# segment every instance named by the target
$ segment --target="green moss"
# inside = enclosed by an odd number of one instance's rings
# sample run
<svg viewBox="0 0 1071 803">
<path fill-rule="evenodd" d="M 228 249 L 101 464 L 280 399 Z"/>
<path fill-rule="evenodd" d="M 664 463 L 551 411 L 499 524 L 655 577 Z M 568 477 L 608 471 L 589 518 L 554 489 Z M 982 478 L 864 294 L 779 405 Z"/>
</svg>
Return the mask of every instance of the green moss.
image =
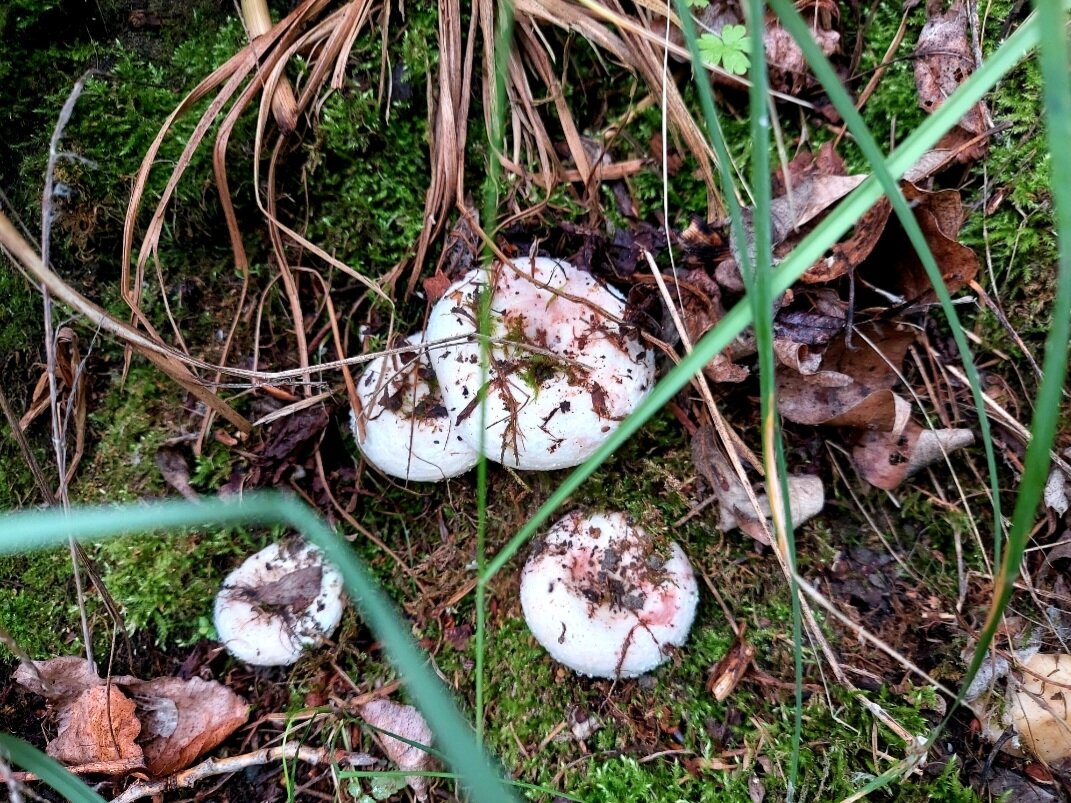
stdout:
<svg viewBox="0 0 1071 803">
<path fill-rule="evenodd" d="M 158 534 L 124 537 L 103 542 L 95 552 L 107 588 L 121 606 L 126 626 L 130 632 L 149 632 L 162 645 L 185 644 L 203 635 L 211 618 L 214 599 L 225 576 L 249 555 L 266 545 L 270 539 L 266 535 L 241 529 L 220 529 L 173 534 Z"/>
<path fill-rule="evenodd" d="M 0 558 L 0 624 L 21 648 L 35 658 L 41 659 L 64 654 L 77 649 L 82 640 L 71 563 L 70 553 L 64 549 Z"/>
</svg>

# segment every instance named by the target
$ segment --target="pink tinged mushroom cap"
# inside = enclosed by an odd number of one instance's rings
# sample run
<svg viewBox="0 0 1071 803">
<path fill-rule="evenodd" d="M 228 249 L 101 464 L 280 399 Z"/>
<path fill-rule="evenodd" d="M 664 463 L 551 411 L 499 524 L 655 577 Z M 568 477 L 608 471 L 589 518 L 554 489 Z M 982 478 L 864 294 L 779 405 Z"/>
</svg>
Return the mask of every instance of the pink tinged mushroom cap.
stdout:
<svg viewBox="0 0 1071 803">
<path fill-rule="evenodd" d="M 549 258 L 517 259 L 513 267 L 499 263 L 490 270 L 474 270 L 452 285 L 432 308 L 425 336 L 430 344 L 450 338 L 459 342 L 433 347 L 430 356 L 450 419 L 463 439 L 491 459 L 519 469 L 548 470 L 578 465 L 591 455 L 652 390 L 655 373 L 654 354 L 618 322 L 626 309 L 622 298 L 590 274 L 566 262 Z M 480 293 L 491 292 L 491 359 L 485 388 L 481 394 L 480 342 L 477 336 Z M 486 396 L 486 429 L 481 440 L 480 398 Z"/>
<path fill-rule="evenodd" d="M 406 480 L 419 481 L 437 481 L 459 475 L 471 469 L 478 461 L 478 452 L 460 437 L 444 405 L 425 350 L 382 356 L 370 363 L 357 382 L 357 394 L 362 406 L 360 427 L 356 414 L 351 410 L 351 428 L 359 448 L 366 459 L 384 473 Z M 418 346 L 424 341 L 421 333 L 409 335 L 405 343 Z"/>
<path fill-rule="evenodd" d="M 598 514 L 586 518 L 573 512 L 554 524 L 527 562 L 522 573 L 520 596 L 526 622 L 539 643 L 557 660 L 580 674 L 601 677 L 633 677 L 653 670 L 668 659 L 674 647 L 684 644 L 693 621 L 698 599 L 697 579 L 687 558 L 677 543 L 655 540 L 621 513 Z"/>
<path fill-rule="evenodd" d="M 339 624 L 343 608 L 342 577 L 334 566 L 325 562 L 320 549 L 298 540 L 272 544 L 249 558 L 226 578 L 215 602 L 214 622 L 219 640 L 237 658 L 256 666 L 274 666 L 295 663 L 306 648 L 317 645 L 328 637 Z"/>
</svg>

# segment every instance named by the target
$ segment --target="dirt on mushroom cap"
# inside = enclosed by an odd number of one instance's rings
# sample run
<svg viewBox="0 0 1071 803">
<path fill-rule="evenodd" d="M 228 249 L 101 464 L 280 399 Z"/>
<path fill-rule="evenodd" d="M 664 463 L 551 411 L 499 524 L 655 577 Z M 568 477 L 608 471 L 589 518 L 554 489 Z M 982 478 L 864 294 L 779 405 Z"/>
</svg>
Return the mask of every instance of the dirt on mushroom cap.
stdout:
<svg viewBox="0 0 1071 803">
<path fill-rule="evenodd" d="M 428 343 L 465 337 L 462 343 L 432 347 L 431 361 L 440 382 L 444 403 L 462 438 L 475 448 L 482 446 L 488 458 L 520 469 L 547 470 L 577 465 L 593 453 L 650 391 L 654 381 L 654 355 L 620 324 L 626 305 L 621 298 L 589 274 L 565 262 L 548 258 L 517 260 L 512 267 L 497 263 L 490 271 L 474 270 L 450 287 L 432 310 L 427 329 Z M 486 382 L 481 384 L 480 345 L 477 335 L 480 297 L 491 288 L 491 336 L 494 340 Z M 486 399 L 486 432 L 480 434 L 480 400 Z"/>
<path fill-rule="evenodd" d="M 669 658 L 671 647 L 683 645 L 694 618 L 699 591 L 690 563 L 677 543 L 657 542 L 621 513 L 597 514 L 587 518 L 574 511 L 551 528 L 525 566 L 522 576 L 521 601 L 530 630 L 553 657 L 581 674 L 608 677 L 629 677 L 649 672 Z"/>
<path fill-rule="evenodd" d="M 459 437 L 443 404 L 436 380 L 425 351 L 383 356 L 370 363 L 357 383 L 357 394 L 363 408 L 359 420 L 355 412 L 351 418 L 351 427 L 358 446 L 367 460 L 385 473 L 402 479 L 420 481 L 436 481 L 456 476 L 472 468 L 478 460 L 478 453 Z M 418 346 L 424 342 L 423 334 L 417 332 L 406 339 L 406 344 Z"/>
</svg>

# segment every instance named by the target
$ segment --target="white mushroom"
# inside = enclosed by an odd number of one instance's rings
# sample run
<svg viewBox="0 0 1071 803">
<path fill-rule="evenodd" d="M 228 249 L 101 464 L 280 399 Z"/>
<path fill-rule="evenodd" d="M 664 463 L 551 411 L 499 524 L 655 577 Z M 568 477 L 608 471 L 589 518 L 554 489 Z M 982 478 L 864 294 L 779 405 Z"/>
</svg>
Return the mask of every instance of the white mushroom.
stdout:
<svg viewBox="0 0 1071 803">
<path fill-rule="evenodd" d="M 1027 749 L 1046 764 L 1054 766 L 1071 758 L 1071 655 L 1063 654 L 1037 653 L 1022 665 L 1021 681 L 1009 679 L 1008 690 L 1008 711 L 1021 746 Z"/>
<path fill-rule="evenodd" d="M 490 270 L 473 270 L 449 288 L 432 309 L 425 337 L 430 344 L 448 338 L 464 338 L 463 342 L 433 348 L 431 358 L 449 416 L 463 439 L 476 449 L 482 447 L 488 458 L 520 469 L 547 470 L 577 465 L 589 457 L 646 396 L 654 383 L 654 355 L 618 322 L 626 311 L 623 299 L 589 274 L 568 263 L 549 258 L 519 259 L 511 266 L 497 264 Z M 477 336 L 480 295 L 490 287 L 490 335 L 493 339 L 486 388 L 481 391 L 480 343 Z M 486 397 L 486 430 L 481 438 L 480 398 Z"/>
<path fill-rule="evenodd" d="M 321 550 L 297 540 L 271 545 L 250 557 L 227 577 L 215 602 L 214 622 L 218 638 L 235 657 L 257 667 L 293 664 L 305 648 L 319 643 L 332 633 L 339 623 L 343 607 L 341 574 L 332 565 L 324 562 Z"/>
<path fill-rule="evenodd" d="M 359 449 L 368 461 L 386 474 L 412 481 L 436 481 L 456 476 L 472 468 L 478 460 L 478 453 L 459 436 L 444 406 L 425 350 L 381 356 L 370 363 L 357 382 L 357 395 L 363 409 L 359 421 L 355 412 L 351 410 L 351 427 Z M 420 333 L 408 337 L 405 343 L 418 346 L 424 341 Z"/>
<path fill-rule="evenodd" d="M 695 615 L 698 598 L 697 582 L 688 559 L 676 543 L 653 538 L 621 513 L 598 514 L 586 518 L 575 512 L 558 521 L 538 545 L 523 569 L 520 594 L 525 620 L 536 638 L 554 658 L 580 674 L 603 677 L 630 677 L 649 672 L 667 660 L 672 648 L 684 644 Z"/>
</svg>

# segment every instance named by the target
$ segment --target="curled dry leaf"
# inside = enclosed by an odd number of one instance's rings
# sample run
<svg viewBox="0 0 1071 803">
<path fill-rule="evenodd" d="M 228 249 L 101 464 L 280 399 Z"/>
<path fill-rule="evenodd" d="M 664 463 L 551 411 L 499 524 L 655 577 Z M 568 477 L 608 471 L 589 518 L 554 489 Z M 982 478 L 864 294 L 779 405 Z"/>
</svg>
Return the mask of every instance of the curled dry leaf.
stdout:
<svg viewBox="0 0 1071 803">
<path fill-rule="evenodd" d="M 944 459 L 944 455 L 973 444 L 975 435 L 969 429 L 925 429 L 913 421 L 909 421 L 902 432 L 863 432 L 852 452 L 852 459 L 861 477 L 875 487 L 890 490 L 923 468 Z"/>
<path fill-rule="evenodd" d="M 858 328 L 864 337 L 857 337 L 849 350 L 843 336 L 832 341 L 823 358 L 823 370 L 807 376 L 785 368 L 779 369 L 777 378 L 778 408 L 783 417 L 795 422 L 812 425 L 825 424 L 872 430 L 900 432 L 906 424 L 910 413 L 910 405 L 890 389 L 898 382 L 896 373 L 915 335 L 911 331 L 873 322 Z M 868 344 L 874 343 L 879 351 Z"/>
<path fill-rule="evenodd" d="M 716 445 L 714 429 L 709 425 L 702 425 L 692 438 L 692 460 L 718 500 L 720 517 L 719 526 L 725 532 L 738 527 L 761 543 L 769 544 L 765 529 L 743 486 L 728 460 Z M 824 488 L 820 478 L 808 475 L 787 477 L 791 518 L 795 527 L 821 512 L 824 506 Z M 755 491 L 761 514 L 768 520 L 771 516 L 769 499 L 766 493 Z"/>
<path fill-rule="evenodd" d="M 88 662 L 74 655 L 34 662 L 34 668 L 19 666 L 13 678 L 22 686 L 44 697 L 56 712 L 60 723 L 58 735 L 47 747 L 49 754 L 70 765 L 119 759 L 144 758 L 149 774 L 157 777 L 174 773 L 190 765 L 195 759 L 218 745 L 246 721 L 249 707 L 243 699 L 218 682 L 192 678 L 188 680 L 166 677 L 145 681 L 129 676 L 114 676 L 109 683 L 99 677 Z"/>
<path fill-rule="evenodd" d="M 915 78 L 921 107 L 930 113 L 936 111 L 944 102 L 973 72 L 976 64 L 968 36 L 968 9 L 965 0 L 955 0 L 947 10 L 942 12 L 942 3 L 938 0 L 930 0 L 927 7 L 928 19 L 919 36 L 915 56 Z M 958 123 L 960 141 L 963 133 L 973 136 L 984 134 L 989 129 L 989 111 L 981 100 L 971 108 Z M 959 161 L 973 161 L 985 154 L 985 140 L 961 153 Z"/>
<path fill-rule="evenodd" d="M 774 351 L 779 363 L 803 375 L 810 375 L 816 373 L 821 366 L 822 358 L 820 353 L 812 351 L 807 344 L 795 342 L 788 339 L 777 338 L 774 342 Z"/>
<path fill-rule="evenodd" d="M 421 745 L 431 746 L 433 737 L 432 732 L 420 713 L 415 707 L 401 704 L 385 699 L 375 699 L 359 707 L 360 716 L 374 728 L 373 736 L 391 762 L 395 764 L 402 770 L 428 770 L 432 768 L 434 761 L 431 755 L 426 751 L 381 732 L 385 731 Z M 427 800 L 427 779 L 422 776 L 407 776 L 406 781 L 418 800 Z"/>
<path fill-rule="evenodd" d="M 975 278 L 979 269 L 979 261 L 974 251 L 957 241 L 964 219 L 961 197 L 957 190 L 925 191 L 905 182 L 901 186 L 906 199 L 911 206 L 928 245 L 940 269 L 943 281 L 950 293 L 955 293 Z M 885 229 L 879 245 L 858 273 L 864 280 L 901 299 L 905 305 L 935 304 L 937 296 L 922 263 L 899 223 Z"/>
</svg>

